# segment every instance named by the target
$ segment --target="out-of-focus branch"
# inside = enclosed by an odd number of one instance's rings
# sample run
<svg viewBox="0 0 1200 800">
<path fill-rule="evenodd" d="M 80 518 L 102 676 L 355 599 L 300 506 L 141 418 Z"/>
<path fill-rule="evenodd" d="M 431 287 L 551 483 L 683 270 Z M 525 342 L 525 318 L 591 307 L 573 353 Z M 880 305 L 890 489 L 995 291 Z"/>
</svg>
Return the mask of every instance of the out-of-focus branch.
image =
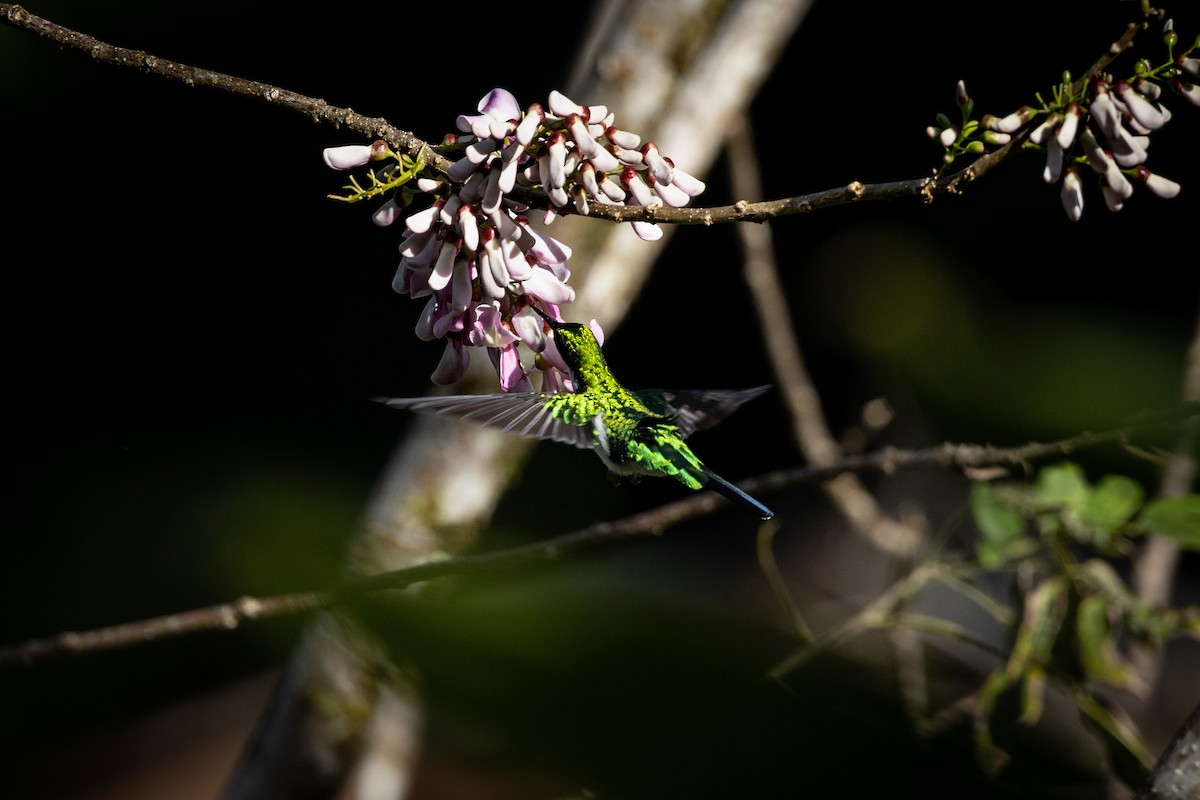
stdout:
<svg viewBox="0 0 1200 800">
<path fill-rule="evenodd" d="M 821 407 L 820 396 L 807 371 L 794 331 L 794 325 L 776 263 L 771 230 L 768 226 L 740 225 L 738 230 L 743 246 L 744 273 L 755 302 L 763 338 L 791 416 L 796 442 L 810 464 L 820 467 L 836 464 L 841 458 L 841 449 L 829 429 Z M 826 493 L 854 528 L 883 550 L 898 555 L 910 555 L 923 538 L 923 533 L 893 519 L 882 511 L 868 491 L 853 474 L 844 473 L 824 484 Z M 736 196 L 753 197 L 761 195 L 761 181 L 748 120 L 743 118 L 740 128 L 729 140 L 731 182 Z"/>
<path fill-rule="evenodd" d="M 1179 546 L 1174 540 L 1163 536 L 1151 536 L 1133 560 L 1131 582 L 1138 596 L 1152 606 L 1164 606 L 1170 603 L 1176 569 L 1180 556 Z M 1192 491 L 1197 467 L 1195 454 L 1200 443 L 1200 420 L 1192 419 L 1184 423 L 1177 448 L 1165 461 L 1159 491 L 1161 496 L 1176 496 Z M 1198 316 L 1196 330 L 1186 355 L 1182 393 L 1185 402 L 1200 402 L 1200 316 Z M 1161 673 L 1162 649 L 1140 646 L 1133 651 L 1133 661 L 1138 674 L 1148 687 L 1156 687 Z M 1152 705 L 1145 702 L 1139 715 L 1139 727 L 1145 730 Z"/>
<path fill-rule="evenodd" d="M 1134 800 L 1191 800 L 1200 794 L 1200 760 L 1197 756 L 1197 750 L 1200 745 L 1200 706 L 1197 706 L 1178 730 L 1169 745 L 1163 752 L 1149 776 L 1134 796 Z"/>
<path fill-rule="evenodd" d="M 631 537 L 660 534 L 678 524 L 711 513 L 728 502 L 715 493 L 705 492 L 618 520 L 600 523 L 520 547 L 435 560 L 355 579 L 337 589 L 260 598 L 246 597 L 229 603 L 83 632 L 67 632 L 51 637 L 0 647 L 0 665 L 35 664 L 49 657 L 82 654 L 118 648 L 205 630 L 232 630 L 245 622 L 314 611 L 369 592 L 399 589 L 440 578 L 509 570 L 557 561 L 575 553 Z M 843 473 L 885 472 L 921 468 L 948 468 L 966 471 L 1001 466 L 1023 466 L 1036 459 L 1069 454 L 1100 445 L 1131 442 L 1141 433 L 1167 431 L 1200 421 L 1200 400 L 1143 416 L 1137 424 L 1104 432 L 1083 434 L 1067 439 L 1008 448 L 949 443 L 921 450 L 898 450 L 891 448 L 849 458 L 821 467 L 811 466 L 773 472 L 740 483 L 743 488 L 756 493 L 784 490 L 827 480 Z"/>
</svg>

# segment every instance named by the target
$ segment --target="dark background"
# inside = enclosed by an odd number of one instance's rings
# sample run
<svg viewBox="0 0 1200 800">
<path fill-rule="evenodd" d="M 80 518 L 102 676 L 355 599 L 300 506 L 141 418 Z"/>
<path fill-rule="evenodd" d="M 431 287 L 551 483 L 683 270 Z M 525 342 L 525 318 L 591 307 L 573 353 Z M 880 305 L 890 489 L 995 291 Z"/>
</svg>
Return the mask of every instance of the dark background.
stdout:
<svg viewBox="0 0 1200 800">
<path fill-rule="evenodd" d="M 328 201 L 343 180 L 321 163 L 321 148 L 360 140 L 276 107 L 102 65 L 23 32 L 0 27 L 0 145 L 3 149 L 6 380 L 9 420 L 6 547 L 0 560 L 1 642 L 106 625 L 228 600 L 324 585 L 335 578 L 368 494 L 407 422 L 365 398 L 423 393 L 442 350 L 411 335 L 421 305 L 389 291 L 399 231 L 375 228 L 366 208 Z M 899 413 L 887 441 L 912 447 L 950 439 L 1009 445 L 1113 426 L 1138 410 L 1177 402 L 1200 294 L 1195 248 L 1198 108 L 1168 97 L 1176 118 L 1153 138 L 1149 166 L 1184 184 L 1180 197 L 1166 202 L 1139 188 L 1120 215 L 1109 214 L 1090 182 L 1083 220 L 1069 223 L 1036 155 L 1018 155 L 958 198 L 840 208 L 772 224 L 800 340 L 835 432 L 854 424 L 863 402 L 884 395 Z M 1114 2 L 997 8 L 991 17 L 963 18 L 960 3 L 872 4 L 817 2 L 752 109 L 767 197 L 925 175 L 941 155 L 923 132 L 939 110 L 954 115 L 954 83 L 963 77 L 980 110 L 1002 115 L 1048 90 L 1065 68 L 1080 73 L 1119 35 L 1135 4 Z M 29 11 L 105 41 L 323 98 L 437 140 L 493 86 L 505 86 L 525 105 L 561 86 L 588 18 L 581 7 L 492 10 L 345 2 L 311 11 L 281 3 L 32 2 Z M 5 750 L 30 754 L 284 662 L 300 623 L 283 621 L 0 674 Z M 680 229 L 627 320 L 610 334 L 605 352 L 630 386 L 749 386 L 772 381 L 744 286 L 733 228 Z M 492 542 L 539 538 L 680 497 L 679 487 L 654 482 L 611 490 L 592 456 L 543 446 L 500 511 Z M 696 441 L 707 461 L 733 480 L 800 462 L 777 394 Z M 660 581 L 666 569 L 691 593 L 733 591 L 721 563 L 753 561 L 751 540 L 701 533 L 682 548 L 677 537 L 633 546 L 618 563 Z M 819 493 L 770 498 L 796 538 L 823 512 Z M 1082 457 L 1096 474 L 1113 467 L 1153 482 L 1154 470 L 1106 450 Z M 722 160 L 710 176 L 703 205 L 731 203 Z M 1185 40 L 1200 26 L 1182 3 L 1177 23 Z"/>
</svg>

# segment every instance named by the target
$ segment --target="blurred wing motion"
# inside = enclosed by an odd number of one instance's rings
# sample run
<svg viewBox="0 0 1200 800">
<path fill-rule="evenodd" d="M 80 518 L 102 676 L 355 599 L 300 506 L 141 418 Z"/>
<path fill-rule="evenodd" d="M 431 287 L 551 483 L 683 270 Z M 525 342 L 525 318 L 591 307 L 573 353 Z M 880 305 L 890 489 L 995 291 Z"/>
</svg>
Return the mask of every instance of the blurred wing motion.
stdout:
<svg viewBox="0 0 1200 800">
<path fill-rule="evenodd" d="M 565 421 L 561 414 L 556 416 L 555 394 L 527 393 L 502 393 L 478 395 L 439 396 L 411 398 L 373 398 L 389 407 L 408 410 L 421 414 L 446 416 L 472 422 L 524 437 L 560 442 L 584 449 L 594 449 L 598 444 L 593 421 L 585 418 L 576 424 Z"/>
<path fill-rule="evenodd" d="M 772 387 L 766 385 L 744 390 L 641 390 L 633 393 L 654 413 L 666 417 L 673 417 L 681 437 L 686 438 L 694 432 L 712 427 L 720 422 L 744 404 L 768 391 Z"/>
</svg>

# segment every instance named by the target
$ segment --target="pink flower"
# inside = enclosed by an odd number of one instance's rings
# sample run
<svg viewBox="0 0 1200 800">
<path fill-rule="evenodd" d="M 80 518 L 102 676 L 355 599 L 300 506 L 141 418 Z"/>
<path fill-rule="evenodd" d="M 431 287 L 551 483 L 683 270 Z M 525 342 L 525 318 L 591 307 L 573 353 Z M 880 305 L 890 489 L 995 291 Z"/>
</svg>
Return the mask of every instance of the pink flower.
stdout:
<svg viewBox="0 0 1200 800">
<path fill-rule="evenodd" d="M 501 88 L 495 88 L 480 100 L 477 109 L 480 113 L 476 115 L 460 115 L 455 122 L 460 131 L 473 133 L 480 140 L 490 138 L 502 140 L 516 128 L 509 121 L 521 120 L 522 114 L 519 104 L 511 93 Z"/>
</svg>

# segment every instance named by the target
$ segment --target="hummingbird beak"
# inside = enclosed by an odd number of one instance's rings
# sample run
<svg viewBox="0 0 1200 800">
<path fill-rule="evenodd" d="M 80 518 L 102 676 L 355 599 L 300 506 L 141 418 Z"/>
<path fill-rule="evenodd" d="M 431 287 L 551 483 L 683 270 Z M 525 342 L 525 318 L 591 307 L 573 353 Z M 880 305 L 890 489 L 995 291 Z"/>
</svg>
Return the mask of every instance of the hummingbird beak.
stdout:
<svg viewBox="0 0 1200 800">
<path fill-rule="evenodd" d="M 538 307 L 536 305 L 530 304 L 528 307 L 532 309 L 536 313 L 553 329 L 558 327 L 561 323 L 554 319 Z"/>
</svg>

